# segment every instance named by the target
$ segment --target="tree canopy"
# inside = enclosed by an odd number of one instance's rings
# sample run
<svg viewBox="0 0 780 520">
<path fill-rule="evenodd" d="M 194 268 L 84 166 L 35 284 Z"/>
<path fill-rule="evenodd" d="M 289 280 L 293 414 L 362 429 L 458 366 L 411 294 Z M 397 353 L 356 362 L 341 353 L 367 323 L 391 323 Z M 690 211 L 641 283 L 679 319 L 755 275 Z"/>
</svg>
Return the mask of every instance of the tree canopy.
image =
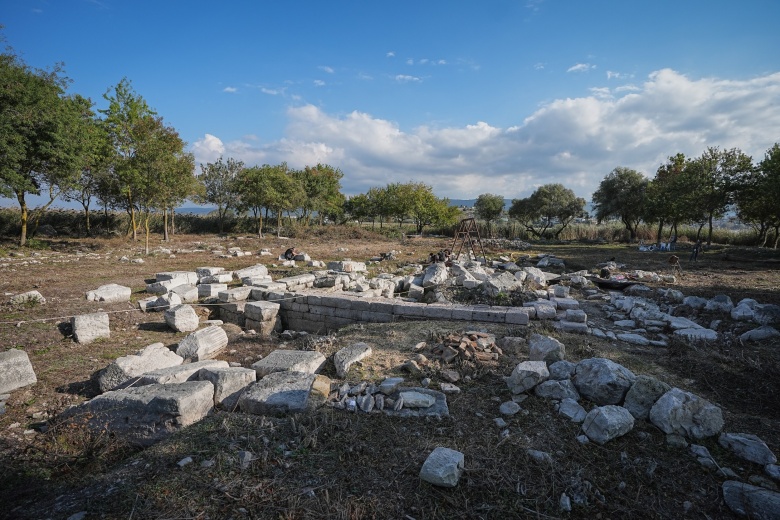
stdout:
<svg viewBox="0 0 780 520">
<path fill-rule="evenodd" d="M 575 218 L 580 217 L 584 214 L 585 200 L 576 196 L 574 192 L 558 183 L 540 186 L 527 198 L 513 200 L 509 211 L 509 215 L 520 222 L 528 232 L 539 238 L 544 238 L 550 230 L 553 237 L 558 238 L 560 234 Z"/>
<path fill-rule="evenodd" d="M 643 217 L 648 181 L 641 173 L 626 167 L 617 167 L 601 181 L 599 187 L 593 195 L 593 204 L 597 220 L 601 222 L 610 218 L 618 218 L 629 232 L 632 240 L 637 237 L 637 228 Z"/>
</svg>

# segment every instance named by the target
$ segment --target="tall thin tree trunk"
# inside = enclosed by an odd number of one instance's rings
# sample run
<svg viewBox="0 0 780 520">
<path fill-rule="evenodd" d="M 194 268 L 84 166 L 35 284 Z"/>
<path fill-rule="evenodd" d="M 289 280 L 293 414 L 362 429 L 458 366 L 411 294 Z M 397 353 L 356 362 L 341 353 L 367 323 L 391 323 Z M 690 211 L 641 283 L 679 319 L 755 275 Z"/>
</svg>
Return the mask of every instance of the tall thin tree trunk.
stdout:
<svg viewBox="0 0 780 520">
<path fill-rule="evenodd" d="M 168 211 L 165 207 L 163 210 L 163 226 L 164 224 L 163 239 L 166 243 L 167 242 L 169 241 L 168 226 Z"/>
<path fill-rule="evenodd" d="M 24 192 L 18 192 L 16 193 L 20 208 L 21 213 L 20 222 L 21 226 L 20 241 L 19 246 L 25 246 L 27 241 L 28 208 L 26 203 L 25 198 Z"/>
</svg>

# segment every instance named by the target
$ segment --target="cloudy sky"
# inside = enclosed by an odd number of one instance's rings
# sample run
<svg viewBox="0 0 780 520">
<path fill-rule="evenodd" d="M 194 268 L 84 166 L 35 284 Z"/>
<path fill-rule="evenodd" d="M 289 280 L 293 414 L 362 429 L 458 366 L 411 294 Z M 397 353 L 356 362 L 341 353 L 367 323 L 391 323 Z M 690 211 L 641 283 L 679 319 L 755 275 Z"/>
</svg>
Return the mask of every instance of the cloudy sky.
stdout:
<svg viewBox="0 0 780 520">
<path fill-rule="evenodd" d="M 5 40 L 32 67 L 47 68 L 61 61 L 72 83 L 69 91 L 91 97 L 99 109 L 107 105 L 102 95 L 123 78 L 188 142 L 198 164 L 231 157 L 250 165 L 286 163 L 295 168 L 323 162 L 343 170 L 343 192 L 350 196 L 390 182 L 424 181 L 439 195 L 455 199 L 474 198 L 482 193 L 496 193 L 508 198 L 526 197 L 538 186 L 559 181 L 589 201 L 600 181 L 616 166 L 631 167 L 652 177 L 660 164 L 678 152 L 697 157 L 709 146 L 738 147 L 758 161 L 772 144 L 780 140 L 780 3 L 775 0 L 663 0 L 636 2 L 621 0 L 416 0 L 244 1 L 0 0 L 0 22 Z"/>
</svg>

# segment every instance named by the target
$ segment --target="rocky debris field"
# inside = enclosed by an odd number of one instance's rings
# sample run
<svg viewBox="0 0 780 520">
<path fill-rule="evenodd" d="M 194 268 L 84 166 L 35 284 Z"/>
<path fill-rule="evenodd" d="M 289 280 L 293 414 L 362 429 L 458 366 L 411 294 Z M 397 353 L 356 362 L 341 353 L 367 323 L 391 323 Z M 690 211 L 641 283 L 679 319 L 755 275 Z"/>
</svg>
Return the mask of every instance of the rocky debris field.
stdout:
<svg viewBox="0 0 780 520">
<path fill-rule="evenodd" d="M 402 244 L 374 239 L 298 242 L 299 260 L 281 258 L 289 242 L 278 239 L 176 237 L 178 243 L 157 249 L 151 257 L 111 242 L 53 243 L 48 251 L 13 252 L 0 260 L 5 272 L 1 364 L 2 502 L 14 505 L 0 514 L 14 518 L 167 517 L 184 510 L 192 517 L 257 517 L 496 518 L 525 516 L 675 518 L 779 517 L 777 405 L 778 323 L 775 258 L 737 250 L 712 250 L 674 274 L 663 256 L 623 246 L 537 246 L 490 242 L 487 263 L 458 259 L 427 265 L 428 253 L 444 248 L 443 241 L 415 239 Z M 287 297 L 304 294 L 317 289 L 363 301 L 338 330 L 285 330 L 287 324 L 328 307 Z M 459 320 L 434 319 L 442 313 L 398 316 L 386 311 L 388 300 L 438 309 L 458 309 Z M 521 308 L 526 321 L 497 320 Z M 167 273 L 193 273 L 190 279 Z"/>
</svg>

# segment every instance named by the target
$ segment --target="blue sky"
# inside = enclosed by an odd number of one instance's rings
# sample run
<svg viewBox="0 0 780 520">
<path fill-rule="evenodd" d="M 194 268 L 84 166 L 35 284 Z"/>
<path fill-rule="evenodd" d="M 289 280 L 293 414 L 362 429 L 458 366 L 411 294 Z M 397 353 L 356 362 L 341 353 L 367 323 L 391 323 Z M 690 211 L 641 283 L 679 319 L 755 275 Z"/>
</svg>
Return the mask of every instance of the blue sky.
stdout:
<svg viewBox="0 0 780 520">
<path fill-rule="evenodd" d="M 43 69 L 61 61 L 73 83 L 68 91 L 92 98 L 98 108 L 105 108 L 104 93 L 126 76 L 134 88 L 187 142 L 198 164 L 232 156 L 248 166 L 284 162 L 296 168 L 323 162 L 343 170 L 343 192 L 350 196 L 390 182 L 424 181 L 439 195 L 460 200 L 494 192 L 510 199 L 529 196 L 538 186 L 558 181 L 588 200 L 600 182 L 616 165 L 634 168 L 651 177 L 668 156 L 681 152 L 696 157 L 709 146 L 738 147 L 758 161 L 780 135 L 780 2 L 773 0 L 722 1 L 535 0 L 441 1 L 238 1 L 0 0 L 0 22 L 5 40 L 29 65 Z"/>
</svg>

